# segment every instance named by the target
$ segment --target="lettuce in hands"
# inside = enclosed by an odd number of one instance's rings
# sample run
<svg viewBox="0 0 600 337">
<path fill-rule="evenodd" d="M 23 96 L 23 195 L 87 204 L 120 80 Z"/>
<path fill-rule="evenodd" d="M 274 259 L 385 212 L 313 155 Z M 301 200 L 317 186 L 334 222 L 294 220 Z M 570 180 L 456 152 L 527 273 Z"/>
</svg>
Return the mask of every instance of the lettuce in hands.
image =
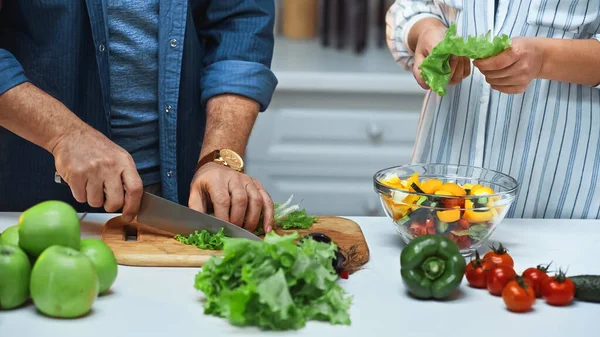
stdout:
<svg viewBox="0 0 600 337">
<path fill-rule="evenodd" d="M 308 320 L 326 321 L 335 324 L 351 324 L 349 310 L 352 300 L 336 282 L 337 276 L 332 264 L 337 246 L 333 243 L 318 242 L 310 238 L 303 240 L 296 245 L 295 241 L 300 237 L 298 233 L 280 236 L 270 231 L 262 242 L 236 238 L 224 238 L 223 257 L 213 256 L 196 276 L 194 287 L 205 294 L 204 313 L 225 318 L 232 324 L 238 326 L 254 326 L 268 330 L 286 330 L 303 328 Z"/>
<path fill-rule="evenodd" d="M 478 36 L 468 36 L 466 42 L 462 37 L 456 36 L 456 23 L 451 23 L 450 27 L 447 29 L 445 37 L 440 43 L 433 48 L 431 52 L 423 61 L 419 68 L 421 71 L 421 76 L 431 89 L 439 95 L 442 96 L 446 95 L 446 88 L 450 80 L 451 74 L 451 70 L 449 62 L 451 55 L 461 56 L 465 56 L 471 59 L 485 58 L 497 55 L 510 47 L 511 41 L 509 37 L 504 34 L 500 37 L 496 36 L 492 39 L 490 30 L 487 34 Z"/>
</svg>

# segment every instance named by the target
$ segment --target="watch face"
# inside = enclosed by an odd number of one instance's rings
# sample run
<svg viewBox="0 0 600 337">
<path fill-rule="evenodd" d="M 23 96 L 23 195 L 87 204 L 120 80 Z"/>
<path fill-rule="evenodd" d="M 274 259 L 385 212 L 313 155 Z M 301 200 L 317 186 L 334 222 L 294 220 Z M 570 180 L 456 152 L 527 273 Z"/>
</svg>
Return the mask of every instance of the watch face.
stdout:
<svg viewBox="0 0 600 337">
<path fill-rule="evenodd" d="M 232 168 L 238 170 L 242 169 L 243 165 L 243 161 L 242 159 L 238 154 L 231 150 L 226 149 L 222 149 L 219 153 L 221 158 L 225 161 L 226 164 Z"/>
</svg>

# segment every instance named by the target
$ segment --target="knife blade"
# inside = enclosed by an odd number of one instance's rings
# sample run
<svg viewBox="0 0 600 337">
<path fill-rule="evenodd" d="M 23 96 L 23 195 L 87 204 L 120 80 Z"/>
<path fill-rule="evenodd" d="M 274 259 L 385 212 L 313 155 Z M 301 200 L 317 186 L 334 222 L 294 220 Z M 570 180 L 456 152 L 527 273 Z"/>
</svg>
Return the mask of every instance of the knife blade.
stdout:
<svg viewBox="0 0 600 337">
<path fill-rule="evenodd" d="M 225 236 L 235 238 L 243 238 L 258 241 L 262 240 L 258 236 L 242 228 L 213 216 L 208 214 L 197 211 L 190 208 L 160 197 L 144 191 L 142 198 L 139 211 L 137 215 L 137 222 L 174 234 L 188 235 L 193 233 L 197 230 L 206 229 L 210 234 L 215 234 L 223 227 Z M 58 173 L 55 173 L 55 182 L 61 184 L 68 185 Z"/>
</svg>

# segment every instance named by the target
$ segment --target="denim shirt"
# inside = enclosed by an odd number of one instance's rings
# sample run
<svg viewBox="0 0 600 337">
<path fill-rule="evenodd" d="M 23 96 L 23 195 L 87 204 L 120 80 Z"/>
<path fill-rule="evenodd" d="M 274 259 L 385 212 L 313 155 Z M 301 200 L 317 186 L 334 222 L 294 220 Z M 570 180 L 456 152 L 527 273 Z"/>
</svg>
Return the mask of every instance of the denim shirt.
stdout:
<svg viewBox="0 0 600 337">
<path fill-rule="evenodd" d="M 273 26 L 275 10 L 273 0 L 188 0 L 160 0 L 159 27 L 159 77 L 158 92 L 159 114 L 159 143 L 163 197 L 187 205 L 190 186 L 203 137 L 206 118 L 205 108 L 207 100 L 216 95 L 227 93 L 242 95 L 258 102 L 262 113 L 268 106 L 278 81 L 270 70 L 273 48 Z M 75 1 L 71 0 L 21 1 L 4 1 L 0 13 L 0 94 L 23 82 L 30 82 L 59 100 L 84 121 L 110 138 L 110 80 L 107 48 L 108 32 L 106 9 L 102 0 Z M 53 178 L 55 167 L 52 155 L 46 151 L 0 127 L 0 211 L 20 211 L 42 200 L 57 199 L 68 202 L 81 211 L 90 209 L 74 200 L 68 188 L 55 184 Z"/>
</svg>

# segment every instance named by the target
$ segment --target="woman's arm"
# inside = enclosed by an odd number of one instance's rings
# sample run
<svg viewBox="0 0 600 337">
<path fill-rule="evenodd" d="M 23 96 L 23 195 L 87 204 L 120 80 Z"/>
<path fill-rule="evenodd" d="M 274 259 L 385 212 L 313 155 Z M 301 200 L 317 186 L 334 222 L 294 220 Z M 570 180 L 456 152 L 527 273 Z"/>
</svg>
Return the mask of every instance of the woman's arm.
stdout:
<svg viewBox="0 0 600 337">
<path fill-rule="evenodd" d="M 436 25 L 447 27 L 447 23 L 441 10 L 433 1 L 429 0 L 414 1 L 412 0 L 397 0 L 389 9 L 386 16 L 386 38 L 388 46 L 395 60 L 407 70 L 411 70 L 414 63 L 414 54 L 416 43 L 416 38 L 423 27 L 428 26 L 431 21 L 434 21 Z"/>
<path fill-rule="evenodd" d="M 600 41 L 594 38 L 590 39 L 566 39 L 544 38 L 539 38 L 538 42 L 543 54 L 543 62 L 538 77 L 539 78 L 593 86 L 598 86 L 600 83 Z"/>
</svg>

